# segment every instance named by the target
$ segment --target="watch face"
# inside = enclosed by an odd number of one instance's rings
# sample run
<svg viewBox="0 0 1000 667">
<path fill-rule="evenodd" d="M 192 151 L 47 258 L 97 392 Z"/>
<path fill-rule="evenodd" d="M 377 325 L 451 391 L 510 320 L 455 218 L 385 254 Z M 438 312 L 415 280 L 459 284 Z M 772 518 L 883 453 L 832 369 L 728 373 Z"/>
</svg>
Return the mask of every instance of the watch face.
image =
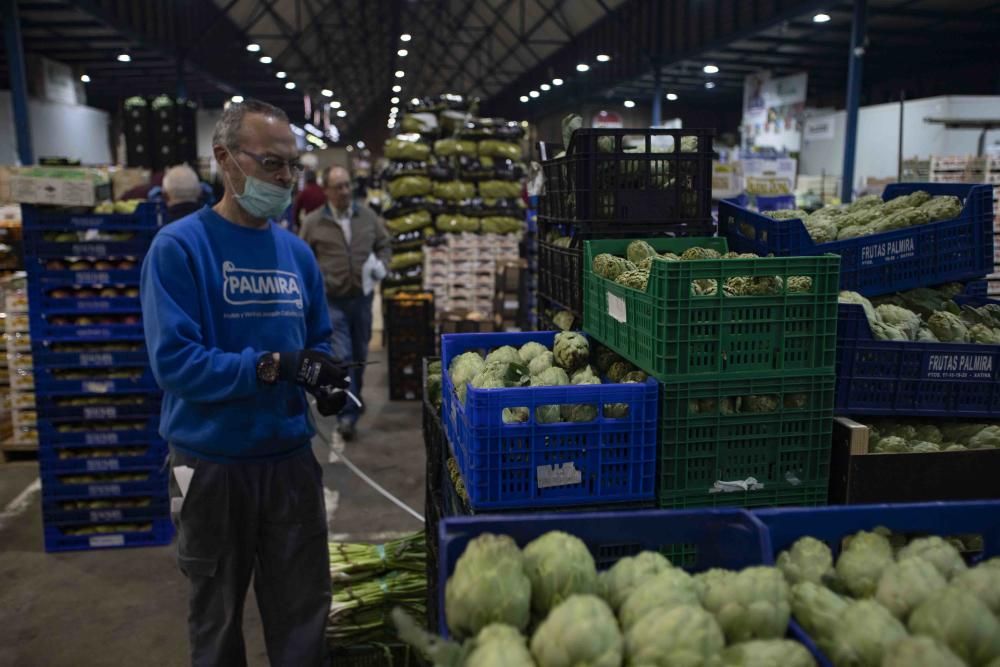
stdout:
<svg viewBox="0 0 1000 667">
<path fill-rule="evenodd" d="M 258 364 L 258 368 L 257 369 L 259 378 L 264 382 L 269 383 L 273 383 L 277 380 L 278 368 L 272 357 L 269 356 L 262 359 Z"/>
</svg>

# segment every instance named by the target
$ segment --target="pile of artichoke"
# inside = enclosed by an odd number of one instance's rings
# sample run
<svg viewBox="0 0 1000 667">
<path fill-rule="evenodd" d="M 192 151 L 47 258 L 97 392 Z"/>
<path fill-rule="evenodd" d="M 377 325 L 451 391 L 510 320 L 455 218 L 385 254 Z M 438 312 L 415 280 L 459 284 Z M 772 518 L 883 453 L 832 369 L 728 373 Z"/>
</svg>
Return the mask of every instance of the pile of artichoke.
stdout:
<svg viewBox="0 0 1000 667">
<path fill-rule="evenodd" d="M 938 420 L 932 423 L 916 419 L 874 419 L 865 425 L 869 428 L 869 451 L 873 453 L 923 453 L 960 451 L 984 449 L 995 449 L 1000 447 L 1000 424 L 975 423 L 963 421 L 944 421 Z"/>
</svg>

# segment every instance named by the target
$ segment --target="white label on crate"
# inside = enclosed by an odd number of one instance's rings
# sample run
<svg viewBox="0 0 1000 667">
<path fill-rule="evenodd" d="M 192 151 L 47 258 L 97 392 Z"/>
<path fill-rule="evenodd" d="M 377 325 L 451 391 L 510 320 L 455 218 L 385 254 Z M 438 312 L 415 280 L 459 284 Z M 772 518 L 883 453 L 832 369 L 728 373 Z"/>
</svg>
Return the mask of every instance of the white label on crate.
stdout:
<svg viewBox="0 0 1000 667">
<path fill-rule="evenodd" d="M 103 257 L 107 255 L 107 247 L 103 244 L 73 244 L 71 254 L 74 256 L 88 256 Z"/>
<path fill-rule="evenodd" d="M 85 392 L 99 394 L 106 394 L 113 390 L 114 386 L 114 381 L 105 381 L 101 382 L 97 381 L 89 381 L 83 383 L 83 389 Z"/>
<path fill-rule="evenodd" d="M 88 496 L 117 496 L 121 495 L 121 486 L 117 484 L 107 484 L 103 485 L 88 485 Z"/>
<path fill-rule="evenodd" d="M 108 273 L 104 272 L 78 272 L 76 278 L 76 282 L 81 283 L 87 283 L 106 284 L 110 282 L 110 277 Z"/>
<path fill-rule="evenodd" d="M 102 535 L 89 538 L 89 544 L 91 548 L 114 547 L 124 546 L 125 542 L 125 537 L 122 535 Z"/>
<path fill-rule="evenodd" d="M 866 266 L 880 264 L 914 257 L 916 253 L 916 240 L 913 236 L 884 242 L 872 243 L 861 247 L 861 263 Z"/>
<path fill-rule="evenodd" d="M 965 353 L 943 354 L 930 354 L 926 356 L 926 366 L 922 369 L 924 377 L 930 379 L 969 379 L 990 380 L 993 376 L 993 356 L 989 354 L 973 354 Z"/>
<path fill-rule="evenodd" d="M 89 513 L 90 521 L 96 523 L 103 522 L 118 521 L 122 520 L 123 516 L 122 510 L 116 509 L 111 510 L 93 510 Z"/>
<path fill-rule="evenodd" d="M 120 469 L 120 462 L 116 459 L 96 459 L 96 460 L 87 460 L 87 471 L 116 471 Z"/>
<path fill-rule="evenodd" d="M 85 439 L 86 444 L 91 445 L 117 445 L 119 441 L 118 433 L 113 432 L 100 432 L 96 433 L 90 433 L 86 434 Z"/>
<path fill-rule="evenodd" d="M 117 409 L 113 406 L 103 406 L 101 407 L 85 407 L 83 413 L 85 419 L 92 419 L 96 420 L 103 419 L 117 419 Z"/>
<path fill-rule="evenodd" d="M 626 323 L 627 319 L 626 304 L 624 300 L 609 291 L 607 294 L 607 309 L 610 316 L 621 323 Z"/>
<path fill-rule="evenodd" d="M 548 488 L 560 486 L 577 485 L 581 484 L 582 480 L 582 472 L 578 470 L 573 462 L 569 462 L 559 465 L 545 465 L 537 466 L 536 471 L 537 484 L 538 488 Z"/>
<path fill-rule="evenodd" d="M 111 353 L 85 353 L 79 355 L 80 364 L 84 366 L 107 366 L 109 367 L 113 365 Z"/>
<path fill-rule="evenodd" d="M 759 483 L 757 479 L 752 476 L 744 480 L 724 481 L 720 480 L 715 482 L 709 490 L 710 493 L 718 493 L 739 492 L 754 491 L 763 489 L 764 485 Z"/>
</svg>

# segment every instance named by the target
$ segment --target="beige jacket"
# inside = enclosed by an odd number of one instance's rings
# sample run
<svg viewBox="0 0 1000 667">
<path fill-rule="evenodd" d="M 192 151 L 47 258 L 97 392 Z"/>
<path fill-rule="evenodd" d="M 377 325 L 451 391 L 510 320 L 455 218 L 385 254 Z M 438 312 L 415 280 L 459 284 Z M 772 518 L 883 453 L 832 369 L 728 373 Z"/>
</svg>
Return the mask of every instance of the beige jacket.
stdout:
<svg viewBox="0 0 1000 667">
<path fill-rule="evenodd" d="M 363 282 L 362 269 L 369 255 L 374 253 L 387 269 L 391 258 L 390 237 L 382 220 L 367 206 L 356 203 L 352 206 L 351 227 L 351 243 L 348 249 L 343 231 L 333 217 L 329 203 L 307 215 L 303 221 L 299 235 L 310 247 L 314 253 L 324 278 L 325 289 L 328 300 L 359 296 L 363 295 Z"/>
</svg>

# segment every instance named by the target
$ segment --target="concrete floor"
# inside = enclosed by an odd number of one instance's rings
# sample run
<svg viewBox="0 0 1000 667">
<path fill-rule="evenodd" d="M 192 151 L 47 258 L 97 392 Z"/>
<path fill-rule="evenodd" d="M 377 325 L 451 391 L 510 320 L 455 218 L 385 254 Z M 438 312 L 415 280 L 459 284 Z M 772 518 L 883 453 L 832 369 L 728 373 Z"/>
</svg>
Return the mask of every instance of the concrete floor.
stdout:
<svg viewBox="0 0 1000 667">
<path fill-rule="evenodd" d="M 0 665 L 35 667 L 126 665 L 180 666 L 189 664 L 186 627 L 187 583 L 175 566 L 175 545 L 169 547 L 46 554 L 43 548 L 39 493 L 25 490 L 37 477 L 36 463 L 0 464 Z M 388 402 L 386 354 L 374 351 L 371 359 L 382 362 L 368 368 L 364 395 L 368 408 L 359 425 L 358 439 L 346 445 L 345 453 L 355 465 L 416 511 L 423 512 L 424 457 L 420 402 Z M 422 524 L 361 481 L 338 459 L 329 444 L 316 441 L 313 448 L 324 469 L 331 538 L 347 541 L 379 541 L 421 528 Z M 251 588 L 244 628 L 250 665 L 267 665 L 260 622 Z M 19 498 L 27 500 L 24 511 L 12 506 Z"/>
</svg>

